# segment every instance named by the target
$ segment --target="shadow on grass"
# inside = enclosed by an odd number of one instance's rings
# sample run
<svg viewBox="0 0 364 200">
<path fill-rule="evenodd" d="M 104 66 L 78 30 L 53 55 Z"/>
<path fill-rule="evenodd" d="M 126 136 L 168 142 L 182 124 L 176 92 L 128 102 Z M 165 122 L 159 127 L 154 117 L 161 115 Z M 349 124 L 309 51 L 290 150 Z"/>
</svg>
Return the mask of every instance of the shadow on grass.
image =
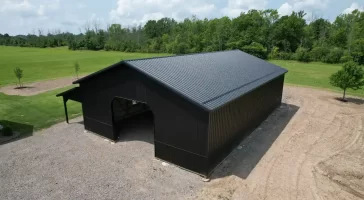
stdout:
<svg viewBox="0 0 364 200">
<path fill-rule="evenodd" d="M 357 105 L 363 105 L 364 103 L 364 99 L 349 97 L 348 97 L 344 100 L 341 98 L 335 98 L 336 100 L 346 103 L 353 103 Z"/>
<path fill-rule="evenodd" d="M 294 105 L 286 104 L 282 103 L 281 107 L 276 110 L 256 129 L 245 137 L 240 144 L 241 148 L 240 150 L 236 149 L 218 166 L 212 174 L 210 178 L 215 179 L 224 177 L 232 175 L 245 179 L 249 176 L 253 169 L 258 165 L 260 161 L 283 131 L 298 110 L 300 108 Z"/>
<path fill-rule="evenodd" d="M 34 127 L 33 125 L 25 124 L 23 124 L 15 122 L 4 120 L 0 120 L 0 124 L 3 126 L 9 127 L 15 132 L 19 132 L 20 134 L 19 136 L 9 141 L 1 142 L 1 139 L 0 141 L 0 145 L 16 141 L 24 138 L 29 137 L 33 135 Z"/>
</svg>

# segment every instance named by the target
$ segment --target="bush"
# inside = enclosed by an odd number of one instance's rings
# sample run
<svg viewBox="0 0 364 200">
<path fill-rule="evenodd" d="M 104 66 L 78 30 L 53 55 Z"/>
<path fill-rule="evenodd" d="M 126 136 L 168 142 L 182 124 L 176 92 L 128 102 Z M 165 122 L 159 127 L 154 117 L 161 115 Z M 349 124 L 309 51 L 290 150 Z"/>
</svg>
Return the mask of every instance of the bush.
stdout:
<svg viewBox="0 0 364 200">
<path fill-rule="evenodd" d="M 250 45 L 247 45 L 242 47 L 241 50 L 247 53 L 255 56 L 262 59 L 267 59 L 268 57 L 267 49 L 262 45 L 259 43 L 254 42 Z"/>
<path fill-rule="evenodd" d="M 18 81 L 19 87 L 22 87 L 23 86 L 21 80 L 22 77 L 23 79 L 23 70 L 18 67 L 17 66 L 14 70 L 14 73 Z"/>
<path fill-rule="evenodd" d="M 308 62 L 312 61 L 311 56 L 308 50 L 308 49 L 300 47 L 299 47 L 296 52 L 295 56 L 298 61 L 303 62 Z"/>
<path fill-rule="evenodd" d="M 4 136 L 12 136 L 13 132 L 11 128 L 9 127 L 5 127 L 1 130 L 1 134 Z"/>
<path fill-rule="evenodd" d="M 330 53 L 330 49 L 326 47 L 316 47 L 312 49 L 310 53 L 311 54 L 311 58 L 315 61 L 321 61 Z"/>
<path fill-rule="evenodd" d="M 279 56 L 279 59 L 284 60 L 295 60 L 294 54 L 293 54 L 289 52 L 280 52 L 278 56 Z"/>
<path fill-rule="evenodd" d="M 344 63 L 348 62 L 353 61 L 353 57 L 349 55 L 345 55 L 340 58 L 340 63 Z"/>
<path fill-rule="evenodd" d="M 322 62 L 329 63 L 333 64 L 340 63 L 340 60 L 343 55 L 344 55 L 344 51 L 342 49 L 338 48 L 333 48 L 335 49 L 332 49 L 328 55 L 324 58 L 323 58 Z"/>
<path fill-rule="evenodd" d="M 353 60 L 359 64 L 362 65 L 364 64 L 364 53 L 358 52 L 352 52 Z"/>
<path fill-rule="evenodd" d="M 268 58 L 269 60 L 274 59 L 279 59 L 279 48 L 277 47 L 273 47 L 271 51 L 268 55 Z"/>
</svg>

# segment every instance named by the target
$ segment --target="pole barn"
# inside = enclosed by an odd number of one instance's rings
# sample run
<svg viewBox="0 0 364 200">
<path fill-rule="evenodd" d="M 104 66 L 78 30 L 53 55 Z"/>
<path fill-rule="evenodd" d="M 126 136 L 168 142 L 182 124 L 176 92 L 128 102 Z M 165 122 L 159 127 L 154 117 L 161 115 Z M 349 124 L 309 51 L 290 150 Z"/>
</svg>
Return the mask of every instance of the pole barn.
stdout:
<svg viewBox="0 0 364 200">
<path fill-rule="evenodd" d="M 204 176 L 209 176 L 216 166 L 238 145 L 242 138 L 251 132 L 277 108 L 281 103 L 284 80 L 286 70 L 238 50 L 228 51 L 153 58 L 122 61 L 74 82 L 80 86 L 57 95 L 63 97 L 67 117 L 66 101 L 71 100 L 82 102 L 85 129 L 112 140 L 117 140 L 123 121 L 127 118 L 149 110 L 154 114 L 154 144 L 156 157 L 197 173 Z"/>
</svg>

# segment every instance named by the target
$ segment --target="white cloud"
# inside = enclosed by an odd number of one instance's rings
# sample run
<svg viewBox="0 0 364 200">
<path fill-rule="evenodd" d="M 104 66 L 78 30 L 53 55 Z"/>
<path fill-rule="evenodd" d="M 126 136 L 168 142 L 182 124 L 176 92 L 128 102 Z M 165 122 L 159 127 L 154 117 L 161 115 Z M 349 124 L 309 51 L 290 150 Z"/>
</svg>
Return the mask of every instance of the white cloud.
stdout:
<svg viewBox="0 0 364 200">
<path fill-rule="evenodd" d="M 44 16 L 46 12 L 51 11 L 53 11 L 59 9 L 60 5 L 60 0 L 46 1 L 42 1 L 41 3 L 43 4 L 36 5 L 28 0 L 0 0 L 0 13 L 27 18 L 31 17 Z"/>
<path fill-rule="evenodd" d="M 0 18 L 3 20 L 0 20 L 0 32 L 4 32 L 12 34 L 24 34 L 31 33 L 38 29 L 49 30 L 59 28 L 63 26 L 60 21 L 54 20 L 59 13 L 60 8 L 61 0 L 0 0 Z"/>
<path fill-rule="evenodd" d="M 246 12 L 251 9 L 261 10 L 266 8 L 267 4 L 268 4 L 268 0 L 229 0 L 228 3 L 227 7 L 223 8 L 222 11 L 223 14 L 228 16 L 230 17 L 234 17 L 239 16 L 241 12 Z"/>
<path fill-rule="evenodd" d="M 37 11 L 38 15 L 44 15 L 45 13 L 45 6 L 44 5 L 40 5 Z"/>
<path fill-rule="evenodd" d="M 86 8 L 86 5 L 82 3 L 78 3 L 77 6 L 80 10 L 81 9 Z"/>
<path fill-rule="evenodd" d="M 292 11 L 299 11 L 303 10 L 308 14 L 307 16 L 316 12 L 319 12 L 326 9 L 328 4 L 330 0 L 290 0 L 281 5 L 279 9 L 278 8 L 278 13 L 281 15 L 288 15 L 292 13 Z"/>
<path fill-rule="evenodd" d="M 37 15 L 37 8 L 33 5 L 27 0 L 19 1 L 14 1 L 7 0 L 3 1 L 0 1 L 0 12 L 5 14 L 12 15 L 18 15 L 24 17 L 32 17 Z"/>
<path fill-rule="evenodd" d="M 181 20 L 187 17 L 194 15 L 201 18 L 209 17 L 215 12 L 213 12 L 216 8 L 214 4 L 210 3 L 206 3 L 202 0 L 118 0 L 116 8 L 110 11 L 109 15 L 112 20 L 123 24 L 132 25 L 143 23 L 145 23 L 149 20 L 154 19 L 159 19 L 165 17 L 171 17 L 177 20 Z"/>
<path fill-rule="evenodd" d="M 343 12 L 343 14 L 346 14 L 353 13 L 351 12 L 355 10 L 364 11 L 364 6 L 362 5 L 361 7 L 358 3 L 354 2 L 353 2 L 350 7 L 345 9 Z"/>
<path fill-rule="evenodd" d="M 293 10 L 293 6 L 290 4 L 286 2 L 287 3 L 282 4 L 278 10 L 278 13 L 281 15 L 287 15 L 291 14 Z"/>
</svg>

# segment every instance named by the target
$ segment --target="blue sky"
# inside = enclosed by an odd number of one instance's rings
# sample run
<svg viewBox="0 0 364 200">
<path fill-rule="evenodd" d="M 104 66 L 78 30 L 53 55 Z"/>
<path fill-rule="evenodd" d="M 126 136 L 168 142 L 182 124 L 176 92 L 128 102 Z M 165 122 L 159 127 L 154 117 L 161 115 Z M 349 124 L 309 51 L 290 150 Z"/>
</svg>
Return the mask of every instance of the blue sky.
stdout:
<svg viewBox="0 0 364 200">
<path fill-rule="evenodd" d="M 69 31 L 74 33 L 78 33 L 84 30 L 85 26 L 94 24 L 95 22 L 102 28 L 108 24 L 119 23 L 125 27 L 143 24 L 150 19 L 158 19 L 164 17 L 172 17 L 179 20 L 195 15 L 199 18 L 211 18 L 224 16 L 235 17 L 240 13 L 252 9 L 277 9 L 281 15 L 289 14 L 293 11 L 305 10 L 308 18 L 314 17 L 315 18 L 322 17 L 333 21 L 338 14 L 350 12 L 355 9 L 364 10 L 364 0 L 107 0 L 101 1 L 79 0 L 0 0 L 0 33 L 8 33 L 12 35 L 18 34 L 37 33 L 39 29 L 43 30 L 43 34 L 56 29 L 63 31 Z"/>
</svg>

